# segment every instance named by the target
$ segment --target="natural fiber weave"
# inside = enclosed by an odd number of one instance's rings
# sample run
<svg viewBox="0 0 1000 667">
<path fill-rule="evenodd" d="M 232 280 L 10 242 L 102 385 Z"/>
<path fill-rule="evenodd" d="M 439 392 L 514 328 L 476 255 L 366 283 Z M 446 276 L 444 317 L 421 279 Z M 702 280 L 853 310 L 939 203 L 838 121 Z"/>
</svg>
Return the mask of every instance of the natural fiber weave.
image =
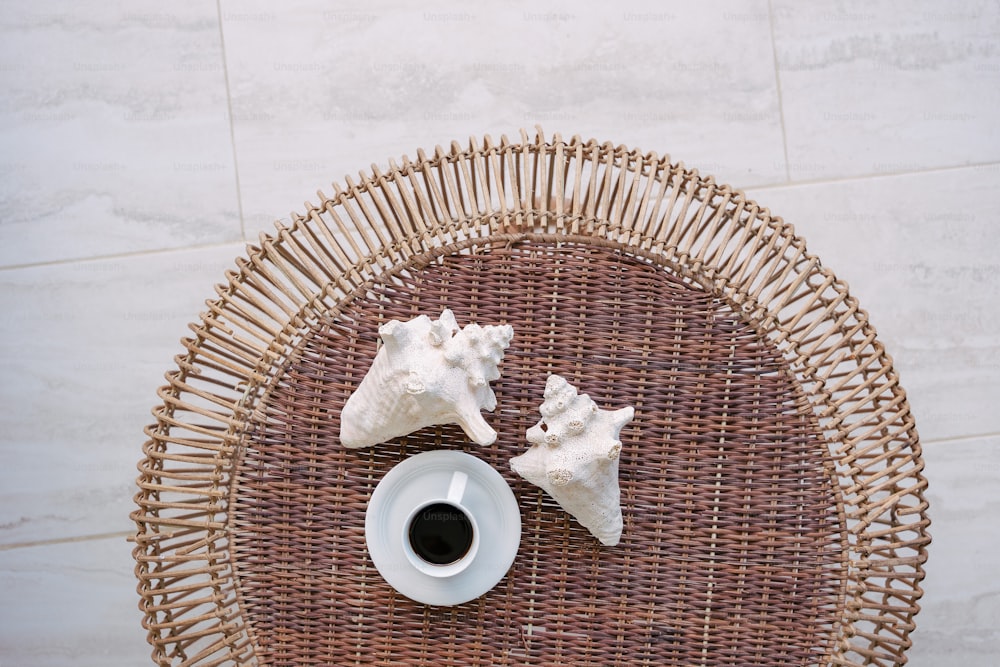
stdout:
<svg viewBox="0 0 1000 667">
<path fill-rule="evenodd" d="M 737 193 L 666 159 L 577 139 L 528 142 L 473 143 L 362 177 L 250 249 L 199 323 L 163 389 L 140 467 L 135 557 L 154 661 L 162 665 L 893 665 L 905 662 L 929 537 L 919 444 L 904 392 L 863 310 L 785 224 Z M 524 536 L 514 566 L 495 589 L 458 607 L 428 607 L 396 594 L 374 569 L 365 547 L 363 527 L 368 497 L 384 473 L 408 455 L 434 448 L 461 448 L 484 459 L 504 475 L 520 503 Z M 367 450 L 347 450 L 338 443 L 340 409 L 375 356 L 378 324 L 423 313 L 435 316 L 446 306 L 465 323 L 511 323 L 516 331 L 495 386 L 499 408 L 487 418 L 500 435 L 495 446 L 477 448 L 455 427 L 430 428 Z M 621 486 L 625 528 L 620 546 L 605 548 L 543 493 L 508 470 L 509 458 L 525 450 L 524 431 L 537 421 L 546 375 L 559 372 L 607 409 L 634 405 L 637 417 L 622 432 Z"/>
</svg>

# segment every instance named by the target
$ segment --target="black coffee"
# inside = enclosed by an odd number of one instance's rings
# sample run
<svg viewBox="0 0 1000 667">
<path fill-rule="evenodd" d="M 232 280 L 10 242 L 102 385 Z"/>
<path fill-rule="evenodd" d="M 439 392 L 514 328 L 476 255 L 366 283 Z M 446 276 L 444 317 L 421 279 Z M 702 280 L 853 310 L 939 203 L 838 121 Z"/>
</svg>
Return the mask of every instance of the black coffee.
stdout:
<svg viewBox="0 0 1000 667">
<path fill-rule="evenodd" d="M 471 522 L 463 511 L 449 503 L 435 503 L 420 510 L 411 521 L 408 533 L 409 541 L 412 549 L 423 560 L 436 565 L 447 565 L 459 560 L 469 551 L 473 541 L 473 527 Z"/>
</svg>

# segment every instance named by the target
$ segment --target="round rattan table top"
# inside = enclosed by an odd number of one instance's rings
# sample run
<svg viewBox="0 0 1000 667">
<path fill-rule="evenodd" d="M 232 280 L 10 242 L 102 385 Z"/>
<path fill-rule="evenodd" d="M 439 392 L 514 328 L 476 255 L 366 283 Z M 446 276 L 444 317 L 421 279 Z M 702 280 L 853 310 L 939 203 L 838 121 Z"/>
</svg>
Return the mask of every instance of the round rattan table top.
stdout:
<svg viewBox="0 0 1000 667">
<path fill-rule="evenodd" d="M 186 665 L 895 665 L 906 661 L 929 539 L 919 442 L 904 391 L 863 309 L 787 224 L 728 186 L 655 154 L 575 138 L 545 140 L 540 131 L 533 141 L 472 141 L 361 175 L 249 248 L 219 286 L 161 389 L 140 466 L 135 557 L 144 620 L 156 665 Z M 364 543 L 365 510 L 373 489 L 388 469 L 417 452 L 458 448 L 481 458 L 503 475 L 520 504 L 523 537 L 513 565 L 499 585 L 475 600 L 449 608 L 419 604 L 394 591 L 374 568 Z M 350 450 L 339 444 L 340 410 L 374 358 L 380 323 L 452 309 L 460 323 L 510 323 L 516 332 L 494 384 L 498 409 L 484 415 L 499 435 L 495 444 L 479 448 L 456 426 L 430 427 L 368 449 Z M 621 431 L 620 486 L 625 525 L 620 545 L 605 548 L 543 492 L 511 472 L 508 459 L 524 451 L 549 373 L 559 373 L 607 410 L 634 405 L 636 418 Z"/>
</svg>

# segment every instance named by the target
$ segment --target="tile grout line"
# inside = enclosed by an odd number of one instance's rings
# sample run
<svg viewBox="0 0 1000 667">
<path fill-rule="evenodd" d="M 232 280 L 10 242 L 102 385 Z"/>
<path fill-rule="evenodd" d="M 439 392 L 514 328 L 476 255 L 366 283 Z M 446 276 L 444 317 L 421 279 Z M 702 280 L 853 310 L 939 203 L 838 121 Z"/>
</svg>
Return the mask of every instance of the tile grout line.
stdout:
<svg viewBox="0 0 1000 667">
<path fill-rule="evenodd" d="M 63 259 L 16 265 L 0 266 L 0 272 L 26 269 L 45 268 L 114 260 L 132 259 L 138 257 L 167 255 L 165 254 L 206 250 L 237 245 L 242 246 L 246 243 L 241 239 L 229 241 L 147 250 L 140 250 L 113 254 Z"/>
<path fill-rule="evenodd" d="M 926 439 L 920 438 L 920 444 L 923 448 L 929 445 L 943 445 L 953 443 L 960 443 L 991 438 L 1000 437 L 1000 432 L 990 432 L 986 433 L 938 438 Z"/>
<path fill-rule="evenodd" d="M 221 0 L 216 0 L 222 63 L 225 85 L 230 137 L 233 160 L 238 212 L 240 224 L 240 236 L 244 243 L 246 242 L 246 227 L 243 208 L 241 186 L 235 137 L 234 118 L 226 48 L 224 37 L 223 20 L 221 5 Z"/>
<path fill-rule="evenodd" d="M 787 133 L 784 114 L 782 90 L 775 34 L 773 4 L 773 0 L 768 0 L 768 13 L 776 87 L 779 109 L 779 118 L 782 134 L 782 138 L 786 181 L 791 183 Z"/>
<path fill-rule="evenodd" d="M 996 167 L 1000 172 L 1000 161 L 985 162 L 932 167 L 894 172 L 889 171 L 883 172 L 855 174 L 844 176 L 771 183 L 765 183 L 761 185 L 749 186 L 740 189 L 744 191 L 751 190 L 757 190 L 776 189 L 792 187 L 805 187 L 819 185 L 846 183 L 856 181 L 865 181 L 886 178 L 924 175 L 936 173 L 991 167 Z"/>
<path fill-rule="evenodd" d="M 95 541 L 106 539 L 117 538 L 127 539 L 135 535 L 134 531 L 117 531 L 105 533 L 39 540 L 7 544 L 0 544 L 0 552 L 14 550 L 16 549 L 84 542 Z"/>
</svg>

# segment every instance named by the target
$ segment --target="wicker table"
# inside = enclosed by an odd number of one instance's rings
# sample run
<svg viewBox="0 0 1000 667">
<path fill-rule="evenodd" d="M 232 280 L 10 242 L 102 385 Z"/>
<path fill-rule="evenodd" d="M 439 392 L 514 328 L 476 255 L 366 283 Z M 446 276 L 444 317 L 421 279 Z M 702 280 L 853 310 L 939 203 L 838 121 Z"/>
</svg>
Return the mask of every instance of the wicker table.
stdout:
<svg viewBox="0 0 1000 667">
<path fill-rule="evenodd" d="M 919 443 L 905 395 L 864 311 L 789 226 L 731 188 L 659 156 L 577 138 L 544 140 L 469 142 L 362 176 L 250 248 L 217 291 L 163 386 L 140 466 L 135 555 L 140 596 L 154 662 L 163 665 L 738 665 L 901 665 L 914 623 L 929 535 Z M 482 597 L 457 607 L 426 607 L 396 593 L 375 570 L 366 551 L 363 528 L 367 499 L 383 474 L 408 455 L 437 448 L 465 449 L 493 465 L 509 482 L 520 504 L 524 534 L 515 564 L 499 585 Z M 374 358 L 380 322 L 438 313 L 448 306 L 460 322 L 511 323 L 516 331 L 495 386 L 499 408 L 487 418 L 499 433 L 497 444 L 479 449 L 456 427 L 431 428 L 366 450 L 347 450 L 338 443 L 340 409 Z M 622 431 L 621 482 L 625 529 L 620 546 L 604 548 L 547 496 L 509 471 L 508 460 L 525 449 L 524 431 L 535 422 L 546 375 L 558 372 L 607 409 L 634 405 L 637 417 Z"/>
</svg>

